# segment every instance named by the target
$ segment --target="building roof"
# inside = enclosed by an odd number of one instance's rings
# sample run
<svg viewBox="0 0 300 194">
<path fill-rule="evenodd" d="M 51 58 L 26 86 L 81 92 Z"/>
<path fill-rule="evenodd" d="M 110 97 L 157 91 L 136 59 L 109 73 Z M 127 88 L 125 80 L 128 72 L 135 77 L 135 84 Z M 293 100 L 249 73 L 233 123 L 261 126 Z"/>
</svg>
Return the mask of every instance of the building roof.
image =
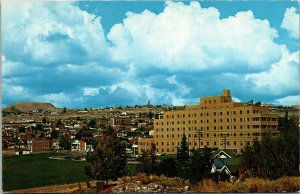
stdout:
<svg viewBox="0 0 300 194">
<path fill-rule="evenodd" d="M 231 171 L 229 172 L 234 173 L 238 172 L 239 167 L 241 159 L 239 158 L 214 158 L 213 165 L 216 167 L 217 171 L 221 171 L 224 170 L 222 169 L 226 167 Z"/>
</svg>

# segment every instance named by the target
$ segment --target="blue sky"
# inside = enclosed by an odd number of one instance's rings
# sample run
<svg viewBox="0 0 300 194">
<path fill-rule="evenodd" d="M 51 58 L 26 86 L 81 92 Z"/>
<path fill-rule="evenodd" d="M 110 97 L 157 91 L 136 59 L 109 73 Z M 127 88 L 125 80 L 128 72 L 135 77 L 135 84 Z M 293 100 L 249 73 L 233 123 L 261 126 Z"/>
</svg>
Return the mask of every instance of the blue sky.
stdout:
<svg viewBox="0 0 300 194">
<path fill-rule="evenodd" d="M 204 96 L 220 95 L 223 89 L 230 89 L 235 101 L 247 101 L 251 100 L 284 105 L 299 104 L 299 6 L 297 1 L 202 1 L 198 2 L 126 1 L 121 1 L 39 2 L 21 2 L 3 1 L 2 8 L 2 107 L 21 101 L 31 101 L 50 102 L 59 107 L 102 107 L 120 105 L 144 105 L 150 100 L 153 104 L 183 105 L 182 104 L 199 104 L 199 97 Z"/>
</svg>

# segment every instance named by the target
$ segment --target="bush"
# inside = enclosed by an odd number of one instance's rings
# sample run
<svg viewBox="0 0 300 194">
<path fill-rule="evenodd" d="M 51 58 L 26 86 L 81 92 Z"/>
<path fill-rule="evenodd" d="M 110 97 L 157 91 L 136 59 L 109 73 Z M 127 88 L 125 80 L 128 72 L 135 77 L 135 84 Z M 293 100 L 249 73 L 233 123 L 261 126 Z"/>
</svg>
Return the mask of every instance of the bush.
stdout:
<svg viewBox="0 0 300 194">
<path fill-rule="evenodd" d="M 289 192 L 296 192 L 300 190 L 300 177 L 283 177 L 277 180 L 278 183 L 276 185 L 278 184 L 280 187 L 281 191 L 278 192 L 280 192 L 284 191 Z"/>
<path fill-rule="evenodd" d="M 150 177 L 145 173 L 138 173 L 134 178 L 133 176 L 133 180 L 137 181 L 141 181 L 142 184 L 148 184 L 153 181 L 150 180 Z"/>
<path fill-rule="evenodd" d="M 160 182 L 161 185 L 165 187 L 182 187 L 187 185 L 189 184 L 187 184 L 182 180 L 181 180 L 178 178 L 168 178 Z"/>
<path fill-rule="evenodd" d="M 289 192 L 296 192 L 300 190 L 300 177 L 283 177 L 281 178 L 276 180 L 272 180 L 257 178 L 250 178 L 245 180 L 245 181 L 235 184 L 232 191 L 235 192 L 284 192 L 282 191 Z"/>
</svg>

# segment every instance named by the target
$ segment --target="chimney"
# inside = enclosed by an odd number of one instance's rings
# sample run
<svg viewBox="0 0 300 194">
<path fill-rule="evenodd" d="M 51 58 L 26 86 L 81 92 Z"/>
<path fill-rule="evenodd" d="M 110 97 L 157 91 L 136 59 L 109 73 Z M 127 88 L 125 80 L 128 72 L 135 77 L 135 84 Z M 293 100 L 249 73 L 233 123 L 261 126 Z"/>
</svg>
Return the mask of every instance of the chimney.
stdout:
<svg viewBox="0 0 300 194">
<path fill-rule="evenodd" d="M 230 90 L 226 89 L 224 90 L 223 91 L 223 96 L 230 96 Z"/>
</svg>

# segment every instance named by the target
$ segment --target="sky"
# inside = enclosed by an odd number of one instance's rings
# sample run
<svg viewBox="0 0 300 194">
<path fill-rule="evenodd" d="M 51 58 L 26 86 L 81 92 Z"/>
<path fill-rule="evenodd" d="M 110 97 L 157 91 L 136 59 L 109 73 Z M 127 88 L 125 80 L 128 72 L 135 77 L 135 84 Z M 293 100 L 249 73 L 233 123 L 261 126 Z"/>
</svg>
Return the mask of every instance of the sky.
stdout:
<svg viewBox="0 0 300 194">
<path fill-rule="evenodd" d="M 198 104 L 200 97 L 221 95 L 224 89 L 230 89 L 234 100 L 244 102 L 252 100 L 280 105 L 289 105 L 300 104 L 299 87 L 299 3 L 294 1 L 136 1 L 13 1 L 3 0 L 1 9 L 2 49 L 2 108 L 17 102 L 50 102 L 59 107 L 77 108 L 137 105 L 145 105 L 149 100 L 152 104 L 183 105 Z"/>
</svg>

